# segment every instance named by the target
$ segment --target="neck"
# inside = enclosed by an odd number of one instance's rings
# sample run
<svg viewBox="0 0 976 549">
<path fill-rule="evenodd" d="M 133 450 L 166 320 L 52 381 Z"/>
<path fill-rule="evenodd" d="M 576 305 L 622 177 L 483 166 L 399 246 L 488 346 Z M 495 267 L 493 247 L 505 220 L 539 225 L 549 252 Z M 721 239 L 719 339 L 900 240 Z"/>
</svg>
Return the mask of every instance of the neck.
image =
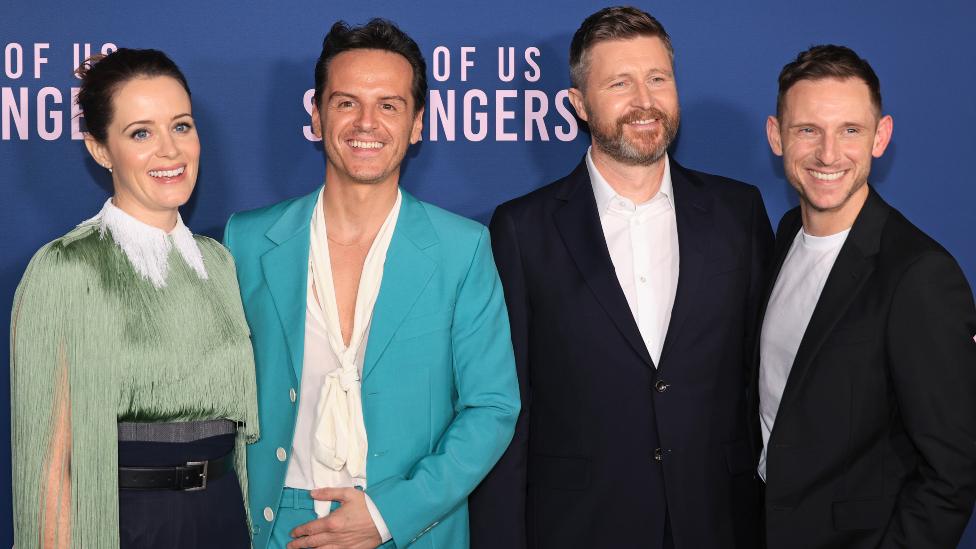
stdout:
<svg viewBox="0 0 976 549">
<path fill-rule="evenodd" d="M 820 237 L 827 236 L 839 233 L 852 227 L 866 200 L 869 193 L 867 183 L 853 194 L 840 206 L 834 209 L 826 210 L 817 210 L 801 197 L 800 206 L 803 229 L 808 235 Z"/>
<path fill-rule="evenodd" d="M 147 225 L 158 228 L 167 233 L 171 232 L 175 228 L 178 217 L 178 211 L 176 208 L 169 210 L 146 210 L 134 208 L 125 200 L 120 200 L 118 196 L 113 196 L 112 203 L 118 208 L 135 219 Z"/>
<path fill-rule="evenodd" d="M 654 163 L 649 165 L 630 165 L 622 163 L 610 157 L 593 145 L 591 149 L 591 155 L 594 165 L 616 193 L 638 204 L 646 202 L 655 196 L 660 189 L 664 174 L 665 160 L 664 156 Z"/>
<path fill-rule="evenodd" d="M 398 189 L 396 182 L 371 184 L 347 184 L 330 180 L 325 185 L 323 193 L 323 203 L 324 213 L 327 220 L 329 238 L 342 243 L 356 243 L 373 240 L 396 201 Z"/>
</svg>

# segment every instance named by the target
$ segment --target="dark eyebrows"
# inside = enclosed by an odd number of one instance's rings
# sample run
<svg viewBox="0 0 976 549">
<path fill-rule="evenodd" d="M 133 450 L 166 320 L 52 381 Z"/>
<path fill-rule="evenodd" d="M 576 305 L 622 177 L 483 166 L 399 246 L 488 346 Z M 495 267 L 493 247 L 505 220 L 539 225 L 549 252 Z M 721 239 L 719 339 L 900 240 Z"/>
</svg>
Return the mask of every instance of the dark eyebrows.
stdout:
<svg viewBox="0 0 976 549">
<path fill-rule="evenodd" d="M 353 99 L 359 99 L 355 95 L 345 92 L 339 91 L 335 91 L 330 94 L 328 99 L 331 101 L 334 98 L 339 97 Z M 394 95 L 385 96 L 379 98 L 379 101 L 397 101 L 401 102 L 405 105 L 407 104 L 407 100 L 402 96 L 394 94 Z"/>
<path fill-rule="evenodd" d="M 130 123 L 124 127 L 121 131 L 121 133 L 125 133 L 131 127 L 135 125 L 150 125 L 154 122 L 150 120 L 139 120 Z M 187 117 L 192 119 L 192 115 L 189 113 L 181 113 L 174 116 L 171 120 L 176 120 L 180 118 Z"/>
</svg>

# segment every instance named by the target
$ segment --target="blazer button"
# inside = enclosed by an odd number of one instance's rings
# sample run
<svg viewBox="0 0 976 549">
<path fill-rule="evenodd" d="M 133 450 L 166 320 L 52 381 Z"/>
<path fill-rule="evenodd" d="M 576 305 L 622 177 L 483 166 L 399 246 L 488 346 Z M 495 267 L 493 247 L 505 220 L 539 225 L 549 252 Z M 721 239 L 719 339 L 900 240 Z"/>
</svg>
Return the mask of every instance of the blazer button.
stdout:
<svg viewBox="0 0 976 549">
<path fill-rule="evenodd" d="M 279 447 L 276 451 L 276 455 L 277 459 L 281 462 L 285 461 L 287 457 L 287 453 L 286 452 L 283 448 Z"/>
<path fill-rule="evenodd" d="M 670 385 L 666 383 L 662 380 L 658 380 L 655 384 L 654 387 L 657 392 L 662 393 L 666 391 L 670 386 Z"/>
<path fill-rule="evenodd" d="M 297 395 L 295 389 L 290 387 L 289 392 L 289 398 L 292 403 L 296 402 Z"/>
<path fill-rule="evenodd" d="M 273 510 L 269 507 L 265 507 L 263 511 L 263 515 L 266 521 L 271 523 L 274 519 L 274 514 Z"/>
</svg>

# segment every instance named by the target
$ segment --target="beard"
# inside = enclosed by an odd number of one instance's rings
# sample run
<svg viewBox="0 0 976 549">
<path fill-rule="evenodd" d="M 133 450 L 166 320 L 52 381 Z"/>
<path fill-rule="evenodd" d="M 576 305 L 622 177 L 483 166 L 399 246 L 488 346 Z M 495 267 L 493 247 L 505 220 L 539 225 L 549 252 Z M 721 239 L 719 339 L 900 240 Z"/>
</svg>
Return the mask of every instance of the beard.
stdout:
<svg viewBox="0 0 976 549">
<path fill-rule="evenodd" d="M 658 108 L 651 108 L 634 110 L 612 122 L 606 123 L 593 116 L 589 124 L 591 136 L 597 148 L 618 162 L 629 165 L 640 166 L 651 165 L 661 160 L 676 136 L 680 120 L 680 111 L 676 110 L 673 117 Z M 661 126 L 660 130 L 651 134 L 643 131 L 638 138 L 630 139 L 624 135 L 625 125 L 641 120 L 654 119 L 658 120 Z"/>
</svg>

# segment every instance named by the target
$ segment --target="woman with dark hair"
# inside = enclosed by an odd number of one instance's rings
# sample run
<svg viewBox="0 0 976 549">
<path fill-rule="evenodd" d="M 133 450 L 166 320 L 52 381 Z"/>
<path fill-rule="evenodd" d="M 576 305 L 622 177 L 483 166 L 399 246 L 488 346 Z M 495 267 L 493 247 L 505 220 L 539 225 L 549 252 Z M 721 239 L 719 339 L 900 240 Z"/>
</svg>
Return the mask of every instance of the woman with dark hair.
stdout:
<svg viewBox="0 0 976 549">
<path fill-rule="evenodd" d="M 253 358 L 232 259 L 222 246 L 209 238 L 193 235 L 183 223 L 177 209 L 189 199 L 197 178 L 200 150 L 186 80 L 175 64 L 160 51 L 123 49 L 88 61 L 78 70 L 82 80 L 78 100 L 87 124 L 86 147 L 96 162 L 112 173 L 113 195 L 98 214 L 42 248 L 33 258 L 16 292 L 11 327 L 11 376 L 15 543 L 21 549 L 38 547 L 245 548 L 251 546 L 243 500 L 246 489 L 243 445 L 257 439 Z"/>
</svg>

